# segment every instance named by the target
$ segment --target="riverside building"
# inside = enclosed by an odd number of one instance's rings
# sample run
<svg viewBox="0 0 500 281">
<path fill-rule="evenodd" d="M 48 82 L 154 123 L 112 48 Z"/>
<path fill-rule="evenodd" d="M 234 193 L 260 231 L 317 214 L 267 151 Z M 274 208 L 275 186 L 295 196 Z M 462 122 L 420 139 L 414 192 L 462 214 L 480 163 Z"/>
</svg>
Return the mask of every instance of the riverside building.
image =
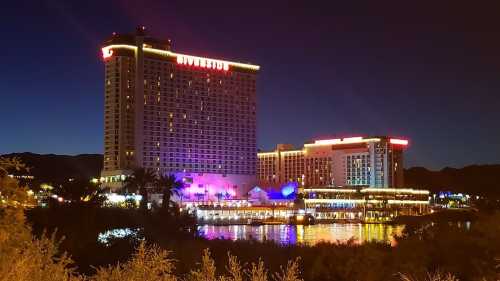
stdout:
<svg viewBox="0 0 500 281">
<path fill-rule="evenodd" d="M 279 144 L 275 151 L 258 153 L 258 175 L 259 185 L 250 191 L 245 201 L 212 201 L 203 199 L 185 203 L 184 207 L 195 209 L 198 220 L 204 223 L 243 223 L 247 222 L 278 223 L 310 223 L 314 221 L 332 222 L 336 221 L 353 222 L 389 222 L 401 216 L 416 216 L 428 214 L 431 210 L 429 206 L 429 191 L 404 187 L 403 168 L 403 153 L 408 144 L 407 140 L 382 136 L 377 137 L 357 137 L 317 140 L 307 143 L 300 149 L 294 149 L 291 145 Z"/>
<path fill-rule="evenodd" d="M 134 168 L 141 167 L 154 170 L 158 174 L 174 173 L 181 178 L 191 193 L 223 194 L 227 196 L 237 196 L 245 193 L 256 184 L 256 83 L 259 66 L 255 65 L 183 54 L 172 51 L 171 40 L 157 40 L 146 35 L 144 28 L 139 28 L 135 34 L 114 34 L 103 44 L 102 52 L 105 68 L 104 82 L 105 86 L 104 162 L 101 180 L 104 186 L 119 188 Z"/>
<path fill-rule="evenodd" d="M 317 140 L 307 143 L 300 149 L 295 149 L 290 145 L 278 144 L 276 150 L 269 152 L 258 152 L 258 165 L 257 172 L 260 187 L 277 187 L 289 183 L 297 183 L 299 187 L 338 186 L 370 187 L 377 188 L 397 188 L 404 187 L 403 168 L 403 152 L 408 144 L 407 140 L 385 137 L 352 137 L 322 140 Z"/>
</svg>

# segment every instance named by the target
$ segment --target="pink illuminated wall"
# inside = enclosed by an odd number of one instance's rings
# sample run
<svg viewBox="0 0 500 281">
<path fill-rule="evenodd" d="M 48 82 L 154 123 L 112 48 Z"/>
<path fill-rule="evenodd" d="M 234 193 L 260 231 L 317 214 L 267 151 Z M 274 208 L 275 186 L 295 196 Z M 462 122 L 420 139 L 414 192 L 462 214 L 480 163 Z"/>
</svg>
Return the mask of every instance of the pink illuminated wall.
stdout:
<svg viewBox="0 0 500 281">
<path fill-rule="evenodd" d="M 218 197 L 229 199 L 244 198 L 249 190 L 255 186 L 256 179 L 255 176 L 247 175 L 230 175 L 199 173 L 184 173 L 180 172 L 175 174 L 178 179 L 183 181 L 185 187 L 183 191 L 183 195 L 185 199 L 196 200 L 218 200 Z"/>
</svg>

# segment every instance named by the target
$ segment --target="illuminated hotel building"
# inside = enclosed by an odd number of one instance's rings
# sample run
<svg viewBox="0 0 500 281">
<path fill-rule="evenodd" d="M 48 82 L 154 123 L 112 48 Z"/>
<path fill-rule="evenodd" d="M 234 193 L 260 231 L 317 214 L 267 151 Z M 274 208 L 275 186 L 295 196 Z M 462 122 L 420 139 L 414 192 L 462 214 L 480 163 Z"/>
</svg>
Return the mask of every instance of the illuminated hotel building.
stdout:
<svg viewBox="0 0 500 281">
<path fill-rule="evenodd" d="M 256 163 L 256 78 L 260 66 L 181 54 L 172 51 L 170 40 L 158 40 L 146 36 L 143 28 L 139 28 L 135 34 L 123 35 L 115 34 L 104 43 L 102 50 L 105 67 L 105 83 L 104 166 L 101 177 L 104 186 L 119 187 L 126 176 L 136 167 L 152 169 L 159 174 L 174 173 L 183 179 L 193 193 L 228 193 L 233 196 L 244 193 L 255 185 Z"/>
<path fill-rule="evenodd" d="M 258 164 L 257 171 L 259 186 L 266 187 L 276 187 L 291 182 L 296 182 L 302 187 L 335 186 L 360 186 L 382 188 L 396 188 L 404 186 L 403 171 L 403 149 L 409 144 L 407 140 L 398 139 L 387 137 L 351 137 L 351 138 L 320 140 L 304 144 L 302 149 L 295 149 L 290 145 L 279 144 L 274 152 L 258 152 Z"/>
</svg>

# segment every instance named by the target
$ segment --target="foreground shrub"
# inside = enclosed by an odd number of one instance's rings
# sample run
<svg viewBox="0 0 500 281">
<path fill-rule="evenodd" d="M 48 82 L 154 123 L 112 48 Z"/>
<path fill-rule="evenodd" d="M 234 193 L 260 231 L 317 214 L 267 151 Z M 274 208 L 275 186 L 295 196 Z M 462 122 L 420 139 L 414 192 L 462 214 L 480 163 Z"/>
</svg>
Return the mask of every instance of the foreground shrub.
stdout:
<svg viewBox="0 0 500 281">
<path fill-rule="evenodd" d="M 405 274 L 399 274 L 400 278 L 401 281 L 459 281 L 455 276 L 450 273 L 448 273 L 444 274 L 439 271 L 438 271 L 434 273 L 427 273 L 427 277 L 423 280 L 414 278 Z"/>
<path fill-rule="evenodd" d="M 173 274 L 174 265 L 173 260 L 169 258 L 169 253 L 156 246 L 146 247 L 145 243 L 141 243 L 129 261 L 123 264 L 118 264 L 115 266 L 111 266 L 104 268 L 99 268 L 96 273 L 91 279 L 97 281 L 140 281 L 144 280 L 157 281 L 174 281 L 179 279 Z"/>
<path fill-rule="evenodd" d="M 281 267 L 281 271 L 275 273 L 270 276 L 262 260 L 260 260 L 256 263 L 252 263 L 249 267 L 244 268 L 235 256 L 228 254 L 228 262 L 227 271 L 228 275 L 221 275 L 217 276 L 217 269 L 208 249 L 203 252 L 200 268 L 191 271 L 187 276 L 186 281 L 268 281 L 270 277 L 276 281 L 303 281 L 300 277 L 300 273 L 298 260 L 290 261 L 288 263 L 285 267 Z"/>
</svg>

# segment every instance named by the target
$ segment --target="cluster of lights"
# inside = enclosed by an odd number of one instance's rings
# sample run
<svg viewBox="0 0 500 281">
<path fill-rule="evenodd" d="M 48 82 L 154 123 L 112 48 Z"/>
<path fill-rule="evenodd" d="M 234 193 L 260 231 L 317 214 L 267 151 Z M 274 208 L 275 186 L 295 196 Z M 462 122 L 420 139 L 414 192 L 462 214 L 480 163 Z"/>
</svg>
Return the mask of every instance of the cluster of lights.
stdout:
<svg viewBox="0 0 500 281">
<path fill-rule="evenodd" d="M 11 178 L 22 179 L 34 179 L 34 176 L 28 175 L 16 175 L 10 174 L 7 176 Z"/>
<path fill-rule="evenodd" d="M 237 208 L 252 207 L 251 203 L 245 200 L 235 200 L 227 201 L 225 200 L 220 202 L 210 201 L 205 202 L 191 201 L 183 201 L 182 203 L 187 209 L 196 208 L 200 207 L 201 208 L 208 206 L 219 207 Z"/>
<path fill-rule="evenodd" d="M 109 194 L 105 194 L 106 200 L 107 203 L 116 204 L 125 203 L 127 199 L 128 200 L 131 199 L 135 201 L 136 201 L 137 204 L 141 201 L 142 197 L 141 195 L 131 194 L 133 195 L 124 195 L 113 193 L 107 193 Z"/>
<path fill-rule="evenodd" d="M 110 176 L 102 177 L 99 179 L 92 179 L 91 182 L 94 183 L 98 183 L 99 181 L 102 183 L 120 182 L 126 181 L 127 175 L 122 174 L 120 175 Z"/>
</svg>

